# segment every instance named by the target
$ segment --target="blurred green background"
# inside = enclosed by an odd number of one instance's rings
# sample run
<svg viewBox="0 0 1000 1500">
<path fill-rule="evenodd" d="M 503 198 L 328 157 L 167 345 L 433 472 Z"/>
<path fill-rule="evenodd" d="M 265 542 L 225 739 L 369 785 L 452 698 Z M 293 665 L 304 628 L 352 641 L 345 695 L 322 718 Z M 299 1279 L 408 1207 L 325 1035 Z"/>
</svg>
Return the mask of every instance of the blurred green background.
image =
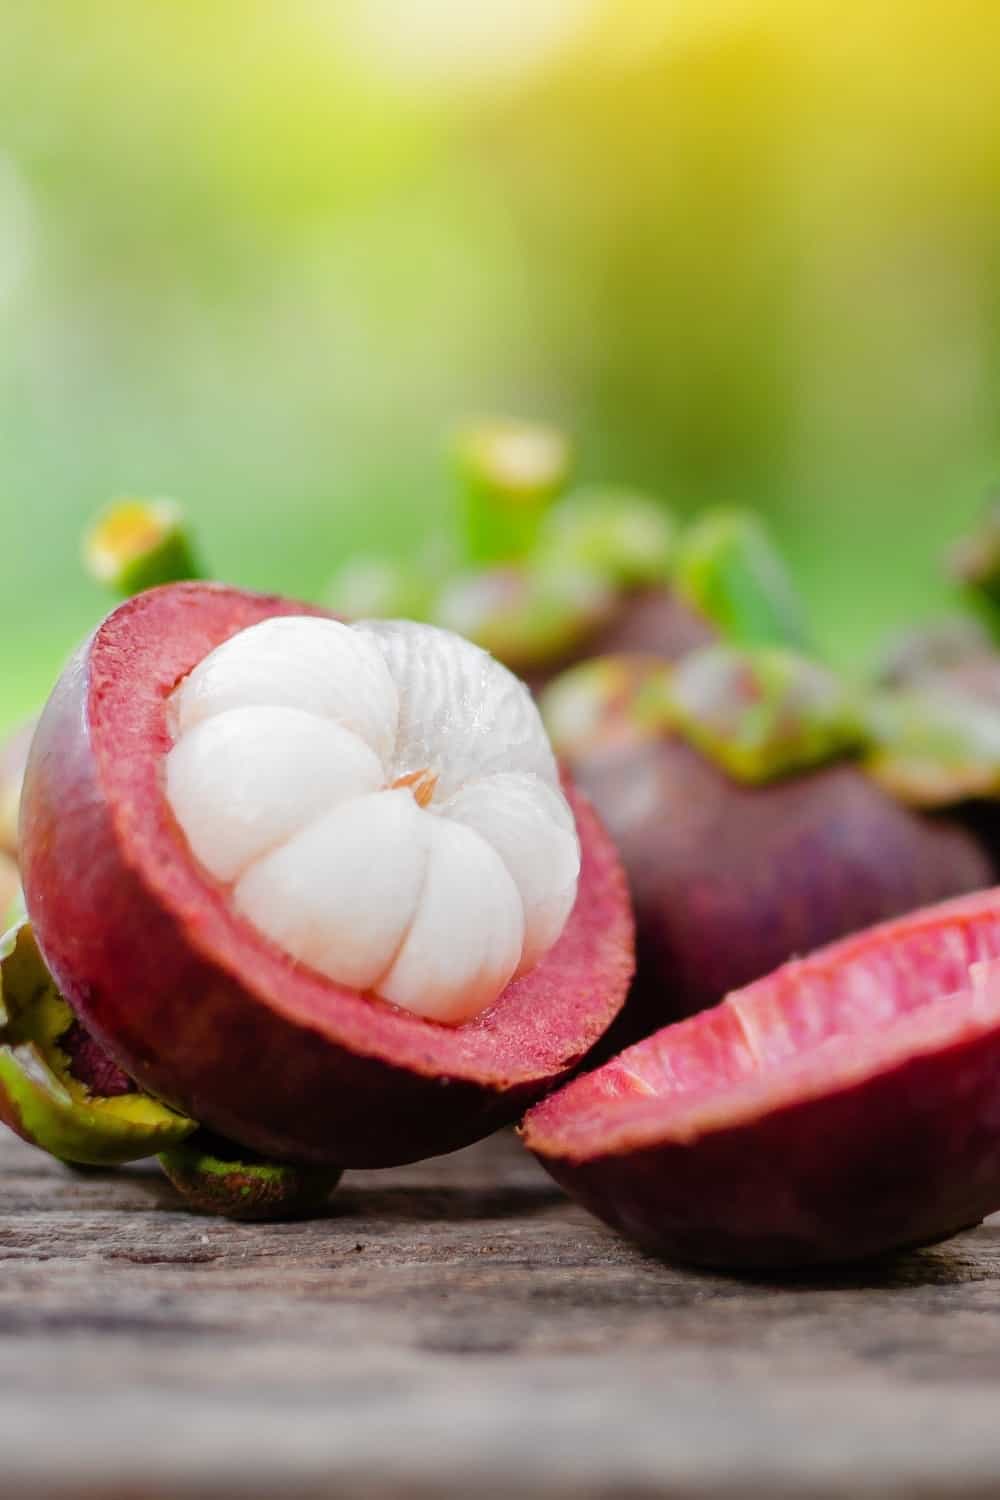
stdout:
<svg viewBox="0 0 1000 1500">
<path fill-rule="evenodd" d="M 203 552 L 226 579 L 315 595 L 344 554 L 363 544 L 403 552 L 450 522 L 452 500 L 440 463 L 441 436 L 462 416 L 496 411 L 565 422 L 578 436 L 583 474 L 650 485 L 683 513 L 720 500 L 764 507 L 811 601 L 822 639 L 843 662 L 856 661 L 884 628 L 946 601 L 937 554 L 977 511 L 1000 470 L 1000 9 L 993 0 L 685 0 L 352 0 L 0 0 L 0 628 L 0 723 L 42 697 L 68 648 L 106 604 L 78 570 L 79 529 L 94 508 L 116 493 L 174 494 L 192 509 Z"/>
</svg>

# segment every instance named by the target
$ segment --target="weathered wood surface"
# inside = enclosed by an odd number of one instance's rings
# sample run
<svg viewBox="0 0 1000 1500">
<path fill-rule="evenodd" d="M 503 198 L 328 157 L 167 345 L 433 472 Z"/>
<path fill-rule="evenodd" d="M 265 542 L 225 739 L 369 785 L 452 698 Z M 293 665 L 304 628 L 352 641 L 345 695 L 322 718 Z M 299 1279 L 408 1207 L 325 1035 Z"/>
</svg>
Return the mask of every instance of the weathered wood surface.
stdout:
<svg viewBox="0 0 1000 1500">
<path fill-rule="evenodd" d="M 746 1281 L 667 1267 L 636 1252 L 563 1200 L 511 1137 L 451 1157 L 391 1173 L 351 1175 L 322 1222 L 268 1226 L 233 1225 L 180 1212 L 168 1186 L 146 1170 L 76 1177 L 13 1140 L 0 1142 L 0 1493 L 14 1500 L 229 1500 L 342 1496 L 355 1500 L 637 1497 L 1000 1497 L 1000 1222 L 862 1273 Z"/>
</svg>

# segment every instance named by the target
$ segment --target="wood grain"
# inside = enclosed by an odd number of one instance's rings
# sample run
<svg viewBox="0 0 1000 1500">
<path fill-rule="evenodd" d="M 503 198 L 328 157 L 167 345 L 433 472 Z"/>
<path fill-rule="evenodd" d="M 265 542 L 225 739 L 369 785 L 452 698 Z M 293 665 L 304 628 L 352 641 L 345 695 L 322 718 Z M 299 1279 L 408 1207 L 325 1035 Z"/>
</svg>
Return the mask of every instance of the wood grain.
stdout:
<svg viewBox="0 0 1000 1500">
<path fill-rule="evenodd" d="M 773 1280 L 701 1275 L 646 1258 L 567 1203 L 509 1135 L 465 1152 L 390 1173 L 350 1174 L 325 1219 L 304 1224 L 234 1225 L 181 1212 L 168 1186 L 152 1171 L 75 1175 L 9 1138 L 0 1142 L 0 1493 L 26 1500 L 234 1500 L 238 1497 L 521 1500 L 772 1497 L 995 1497 L 1000 1488 L 1000 1221 L 949 1242 L 864 1271 Z"/>
</svg>

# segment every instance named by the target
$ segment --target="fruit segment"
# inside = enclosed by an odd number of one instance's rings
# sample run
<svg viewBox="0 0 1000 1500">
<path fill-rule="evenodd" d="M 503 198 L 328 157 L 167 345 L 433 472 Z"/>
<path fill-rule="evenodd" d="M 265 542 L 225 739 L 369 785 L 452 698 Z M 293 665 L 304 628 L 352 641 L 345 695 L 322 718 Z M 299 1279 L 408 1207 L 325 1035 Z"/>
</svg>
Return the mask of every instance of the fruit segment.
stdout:
<svg viewBox="0 0 1000 1500">
<path fill-rule="evenodd" d="M 602 1218 L 651 1247 L 682 1259 L 721 1265 L 776 1265 L 853 1259 L 941 1238 L 1000 1208 L 1000 891 L 992 891 L 890 922 L 779 969 L 706 1013 L 663 1030 L 546 1100 L 527 1116 L 523 1137 L 556 1178 Z"/>
<path fill-rule="evenodd" d="M 198 861 L 219 881 L 232 884 L 235 909 L 295 958 L 341 983 L 366 989 L 416 1014 L 451 1025 L 468 1020 L 493 1002 L 515 973 L 527 972 L 557 939 L 575 898 L 580 848 L 544 730 L 528 690 L 480 649 L 444 630 L 402 622 L 353 626 L 307 617 L 288 617 L 251 626 L 209 654 L 175 690 L 167 713 L 177 736 L 164 765 L 166 798 Z"/>
</svg>

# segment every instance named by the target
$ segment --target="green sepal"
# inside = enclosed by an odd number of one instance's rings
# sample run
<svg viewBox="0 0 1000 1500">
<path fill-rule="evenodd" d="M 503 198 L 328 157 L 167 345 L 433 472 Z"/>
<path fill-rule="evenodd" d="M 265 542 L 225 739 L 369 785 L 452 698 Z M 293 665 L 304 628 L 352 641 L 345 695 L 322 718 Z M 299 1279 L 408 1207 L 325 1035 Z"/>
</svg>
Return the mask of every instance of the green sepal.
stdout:
<svg viewBox="0 0 1000 1500">
<path fill-rule="evenodd" d="M 466 427 L 457 434 L 451 451 L 457 480 L 466 555 L 471 563 L 487 563 L 524 557 L 534 546 L 543 514 L 553 499 L 567 488 L 574 460 L 569 436 L 555 427 L 497 419 Z"/>
<path fill-rule="evenodd" d="M 636 654 L 617 654 L 594 658 L 573 666 L 555 677 L 538 696 L 539 709 L 555 753 L 573 762 L 574 758 L 615 751 L 658 737 L 671 729 L 670 689 L 671 667 L 656 656 Z"/>
<path fill-rule="evenodd" d="M 626 589 L 652 585 L 665 580 L 671 559 L 676 527 L 667 509 L 654 498 L 629 489 L 609 486 L 588 486 L 575 490 L 558 501 L 542 521 L 538 545 L 539 553 L 589 568 L 619 588 Z"/>
<path fill-rule="evenodd" d="M 865 764 L 870 775 L 895 796 L 915 806 L 940 809 L 973 799 L 1000 798 L 1000 704 L 980 694 L 962 690 L 961 684 L 943 678 L 918 686 L 872 695 L 867 714 L 868 750 Z"/>
<path fill-rule="evenodd" d="M 970 596 L 982 609 L 995 636 L 1000 630 L 1000 499 L 994 499 L 988 504 L 975 529 L 956 543 L 952 549 L 948 561 L 952 577 L 968 591 Z"/>
<path fill-rule="evenodd" d="M 148 1156 L 183 1139 L 196 1128 L 193 1121 L 140 1091 L 106 1098 L 93 1095 L 71 1072 L 70 1061 L 59 1045 L 74 1021 L 72 1010 L 59 992 L 40 955 L 30 925 L 26 921 L 7 932 L 0 942 L 0 1118 L 24 1139 L 63 1160 L 94 1166 L 114 1165 Z"/>
<path fill-rule="evenodd" d="M 805 656 L 782 647 L 741 648 L 716 643 L 694 651 L 677 663 L 670 674 L 665 710 L 674 726 L 692 745 L 735 779 L 755 785 L 810 768 L 858 750 L 863 738 L 862 718 L 854 692 L 832 671 Z"/>
<path fill-rule="evenodd" d="M 559 660 L 584 644 L 589 636 L 609 617 L 616 601 L 613 589 L 592 569 L 552 560 L 493 566 L 458 574 L 442 590 L 433 609 L 433 621 L 475 641 L 515 671 L 528 672 Z"/>
<path fill-rule="evenodd" d="M 184 513 L 175 502 L 164 499 L 127 498 L 114 503 L 101 513 L 85 535 L 83 549 L 85 566 L 92 577 L 121 597 L 128 597 L 162 584 L 199 578 L 203 576 L 189 537 Z"/>
<path fill-rule="evenodd" d="M 158 1154 L 165 1174 L 190 1207 L 198 1211 L 242 1220 L 274 1220 L 306 1217 L 320 1212 L 341 1177 L 341 1169 L 274 1162 L 201 1130 L 188 1140 Z"/>
<path fill-rule="evenodd" d="M 803 606 L 786 567 L 760 519 L 749 512 L 734 509 L 709 511 L 681 533 L 675 544 L 672 581 L 679 595 L 717 629 L 723 640 L 739 645 L 774 645 L 805 646 L 808 633 Z"/>
</svg>

